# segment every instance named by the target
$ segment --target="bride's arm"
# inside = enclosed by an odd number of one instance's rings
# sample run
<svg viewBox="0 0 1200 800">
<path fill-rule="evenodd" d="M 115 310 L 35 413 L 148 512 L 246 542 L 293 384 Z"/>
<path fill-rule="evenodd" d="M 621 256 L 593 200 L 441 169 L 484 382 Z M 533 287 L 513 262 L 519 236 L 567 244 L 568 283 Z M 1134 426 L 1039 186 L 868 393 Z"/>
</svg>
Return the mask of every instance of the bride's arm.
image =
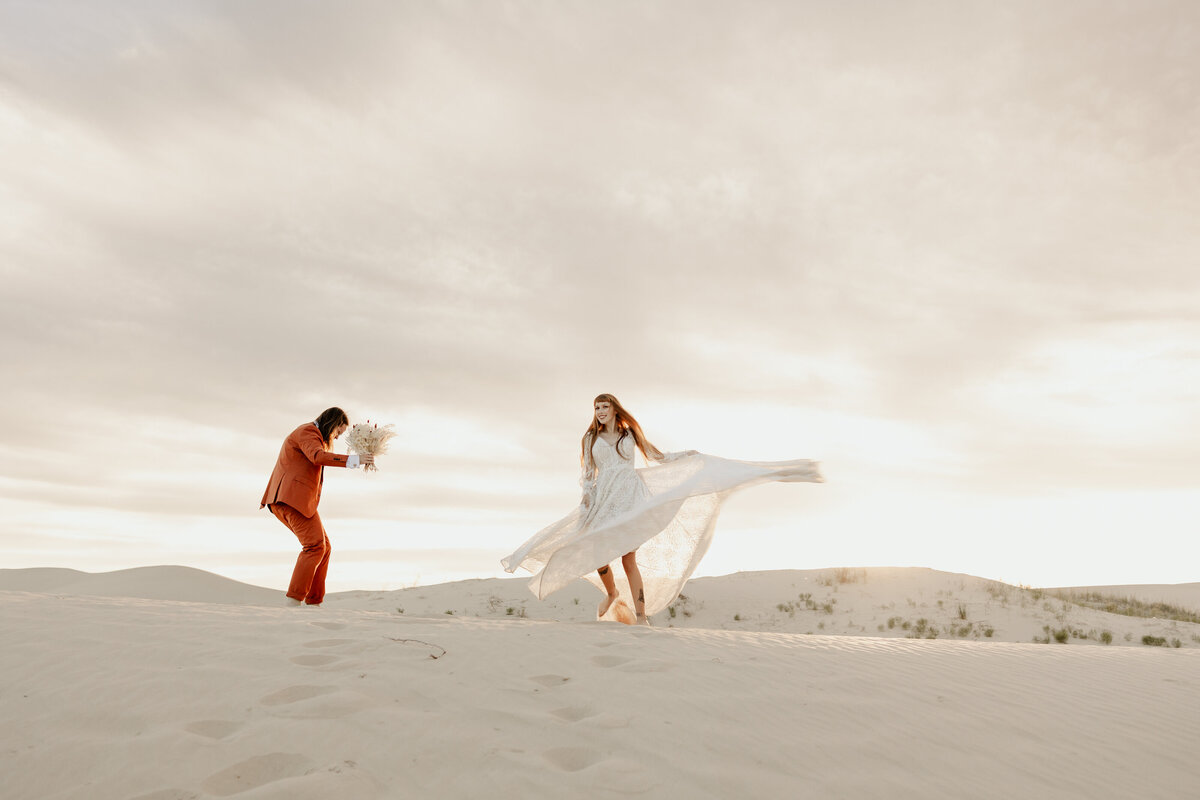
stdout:
<svg viewBox="0 0 1200 800">
<path fill-rule="evenodd" d="M 648 462 L 669 463 L 687 457 L 698 455 L 698 451 L 692 450 L 664 453 L 648 441 L 646 442 L 647 448 L 645 454 Z"/>
</svg>

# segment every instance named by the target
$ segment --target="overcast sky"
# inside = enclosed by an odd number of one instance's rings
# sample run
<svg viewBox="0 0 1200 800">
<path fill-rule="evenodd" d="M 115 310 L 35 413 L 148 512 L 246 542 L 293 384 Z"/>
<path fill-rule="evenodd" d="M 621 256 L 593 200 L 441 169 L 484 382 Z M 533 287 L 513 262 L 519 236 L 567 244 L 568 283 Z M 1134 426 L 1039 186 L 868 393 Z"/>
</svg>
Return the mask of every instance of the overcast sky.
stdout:
<svg viewBox="0 0 1200 800">
<path fill-rule="evenodd" d="M 1200 581 L 1200 7 L 1191 2 L 725 2 L 105 3 L 0 0 L 0 416 L 0 546 L 5 567 L 58 566 L 97 571 L 149 564 L 183 563 L 263 585 L 285 586 L 298 544 L 258 503 L 284 435 L 331 404 L 400 430 L 379 474 L 329 473 L 321 511 L 334 546 L 331 591 L 500 575 L 499 559 L 578 502 L 578 443 L 597 392 L 616 393 L 659 446 L 748 459 L 819 458 L 828 484 L 755 487 L 730 500 L 700 575 L 754 569 L 913 564 L 1039 585 Z"/>
</svg>

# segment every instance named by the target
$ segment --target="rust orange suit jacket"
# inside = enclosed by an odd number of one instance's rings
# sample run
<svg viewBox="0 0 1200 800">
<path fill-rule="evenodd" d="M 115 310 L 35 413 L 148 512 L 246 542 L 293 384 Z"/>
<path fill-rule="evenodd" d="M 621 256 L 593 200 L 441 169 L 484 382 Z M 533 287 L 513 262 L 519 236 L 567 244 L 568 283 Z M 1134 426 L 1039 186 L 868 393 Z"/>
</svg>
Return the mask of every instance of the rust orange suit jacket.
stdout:
<svg viewBox="0 0 1200 800">
<path fill-rule="evenodd" d="M 324 466 L 346 466 L 348 456 L 327 451 L 317 426 L 310 422 L 295 429 L 284 441 L 260 507 L 276 503 L 283 503 L 294 508 L 309 519 L 316 513 L 321 493 Z"/>
</svg>

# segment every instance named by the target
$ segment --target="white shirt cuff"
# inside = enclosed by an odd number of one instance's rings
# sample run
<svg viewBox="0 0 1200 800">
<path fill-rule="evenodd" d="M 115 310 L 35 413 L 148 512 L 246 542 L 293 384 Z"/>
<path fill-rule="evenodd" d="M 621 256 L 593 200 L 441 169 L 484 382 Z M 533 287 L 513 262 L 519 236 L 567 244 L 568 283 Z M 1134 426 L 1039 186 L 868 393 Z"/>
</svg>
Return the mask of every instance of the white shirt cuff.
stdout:
<svg viewBox="0 0 1200 800">
<path fill-rule="evenodd" d="M 360 464 L 360 456 L 357 454 L 350 454 L 347 458 L 346 467 L 350 469 L 356 469 Z"/>
</svg>

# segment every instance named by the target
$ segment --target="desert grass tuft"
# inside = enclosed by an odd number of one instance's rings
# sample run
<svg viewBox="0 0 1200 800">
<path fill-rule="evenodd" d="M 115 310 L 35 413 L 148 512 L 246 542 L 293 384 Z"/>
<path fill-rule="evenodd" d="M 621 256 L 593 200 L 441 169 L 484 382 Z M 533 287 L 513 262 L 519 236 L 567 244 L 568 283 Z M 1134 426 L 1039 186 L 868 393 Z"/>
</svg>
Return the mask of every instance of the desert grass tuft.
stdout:
<svg viewBox="0 0 1200 800">
<path fill-rule="evenodd" d="M 1168 619 L 1200 624 L 1200 615 L 1191 609 L 1163 602 L 1149 602 L 1126 596 L 1107 595 L 1099 592 L 1070 592 L 1057 594 L 1061 599 L 1083 606 L 1111 613 L 1134 617 Z"/>
<path fill-rule="evenodd" d="M 919 638 L 934 639 L 938 638 L 938 630 L 925 618 L 920 618 L 909 628 L 909 624 L 906 620 L 904 624 L 904 628 L 910 631 L 906 638 Z"/>
<path fill-rule="evenodd" d="M 839 584 L 856 583 L 860 582 L 867 583 L 867 573 L 865 569 L 854 569 L 842 567 L 834 570 L 833 579 Z"/>
<path fill-rule="evenodd" d="M 1066 644 L 1071 637 L 1072 632 L 1070 628 L 1053 629 L 1048 625 L 1043 625 L 1043 631 L 1044 635 L 1040 637 L 1036 636 L 1032 639 L 1036 643 L 1047 644 L 1054 641 L 1060 644 Z"/>
</svg>

